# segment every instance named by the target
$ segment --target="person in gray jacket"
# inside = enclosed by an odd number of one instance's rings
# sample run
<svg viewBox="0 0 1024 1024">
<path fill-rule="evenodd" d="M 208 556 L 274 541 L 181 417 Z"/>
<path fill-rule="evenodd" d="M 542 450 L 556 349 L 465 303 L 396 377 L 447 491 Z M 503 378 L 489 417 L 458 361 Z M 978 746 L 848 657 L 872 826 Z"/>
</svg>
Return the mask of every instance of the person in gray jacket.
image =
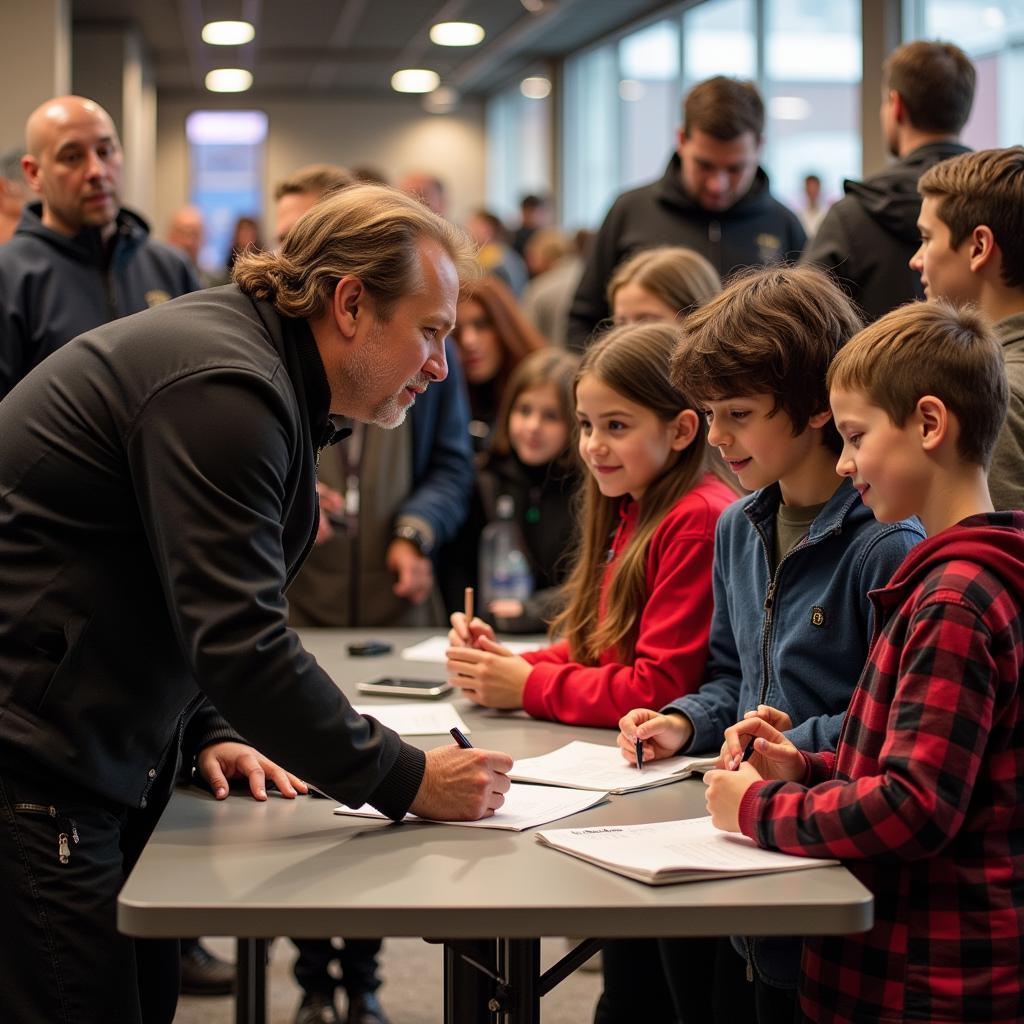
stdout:
<svg viewBox="0 0 1024 1024">
<path fill-rule="evenodd" d="M 121 206 L 120 196 L 124 157 L 116 129 L 106 111 L 93 101 L 76 95 L 50 99 L 31 113 L 26 126 L 27 153 L 21 163 L 30 187 L 42 200 L 26 205 L 12 241 L 0 248 L 0 399 L 33 367 L 75 336 L 115 318 L 134 313 L 199 288 L 199 282 L 181 254 L 169 245 L 150 239 L 148 224 L 137 214 Z"/>
<path fill-rule="evenodd" d="M 1024 510 L 1024 146 L 965 154 L 932 167 L 918 182 L 923 204 L 918 222 L 922 242 L 910 262 L 929 299 L 943 299 L 959 304 L 970 303 L 979 307 L 992 321 L 1003 351 L 1009 387 L 1009 410 L 993 451 L 988 480 L 993 504 L 997 510 Z"/>
<path fill-rule="evenodd" d="M 20 382 L 0 405 L 0 565 L 0 900 L 6 916 L 0 935 L 0 981 L 6 1020 L 169 1024 L 177 997 L 177 943 L 136 943 L 116 931 L 115 898 L 169 795 L 183 747 L 218 798 L 227 797 L 229 777 L 245 778 L 254 796 L 265 800 L 268 777 L 286 797 L 306 788 L 299 775 L 350 807 L 367 802 L 398 821 L 407 811 L 434 818 L 478 818 L 502 805 L 512 761 L 506 754 L 446 746 L 423 753 L 374 720 L 357 713 L 288 627 L 285 590 L 317 535 L 316 460 L 335 435 L 331 414 L 397 427 L 419 394 L 447 375 L 443 343 L 454 322 L 460 282 L 475 266 L 465 235 L 396 190 L 362 184 L 324 201 L 290 232 L 280 253 L 246 253 L 235 266 L 235 285 L 195 293 L 96 329 L 70 342 Z"/>
<path fill-rule="evenodd" d="M 880 117 L 883 136 L 897 162 L 862 182 L 847 180 L 844 184 L 845 196 L 831 207 L 802 258 L 835 274 L 870 322 L 904 302 L 923 297 L 918 277 L 907 265 L 918 244 L 917 217 L 921 205 L 916 182 L 929 167 L 968 150 L 957 139 L 971 111 L 976 71 L 965 54 L 952 43 L 915 41 L 896 49 L 886 60 Z"/>
</svg>

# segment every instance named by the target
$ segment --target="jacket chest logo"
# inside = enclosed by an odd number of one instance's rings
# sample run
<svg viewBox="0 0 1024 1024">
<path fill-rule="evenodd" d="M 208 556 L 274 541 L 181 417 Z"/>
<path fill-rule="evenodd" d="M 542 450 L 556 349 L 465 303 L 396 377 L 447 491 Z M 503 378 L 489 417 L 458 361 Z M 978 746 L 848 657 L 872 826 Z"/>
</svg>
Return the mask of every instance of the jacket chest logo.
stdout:
<svg viewBox="0 0 1024 1024">
<path fill-rule="evenodd" d="M 826 614 L 824 609 L 820 606 L 814 606 L 811 612 L 810 621 L 812 626 L 820 628 L 825 626 L 826 622 Z"/>
<path fill-rule="evenodd" d="M 167 291 L 160 289 L 153 289 L 145 292 L 145 300 L 149 308 L 170 300 L 171 296 Z"/>
</svg>

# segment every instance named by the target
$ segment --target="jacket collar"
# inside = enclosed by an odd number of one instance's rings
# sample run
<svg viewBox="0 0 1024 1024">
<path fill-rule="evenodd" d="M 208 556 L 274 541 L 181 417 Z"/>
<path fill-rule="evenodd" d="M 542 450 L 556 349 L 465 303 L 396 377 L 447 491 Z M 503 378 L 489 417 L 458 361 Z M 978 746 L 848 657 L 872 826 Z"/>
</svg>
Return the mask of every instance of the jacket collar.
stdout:
<svg viewBox="0 0 1024 1024">
<path fill-rule="evenodd" d="M 750 189 L 732 206 L 725 210 L 711 211 L 703 207 L 683 189 L 681 173 L 681 159 L 677 153 L 673 153 L 663 176 L 655 185 L 658 203 L 683 211 L 690 217 L 698 217 L 710 221 L 727 221 L 744 217 L 749 213 L 762 211 L 770 198 L 769 180 L 765 171 L 759 166 Z"/>
<path fill-rule="evenodd" d="M 115 251 L 120 259 L 122 253 L 133 251 L 144 243 L 149 237 L 149 226 L 143 218 L 129 209 L 122 207 L 116 219 L 116 229 L 112 245 L 106 245 L 101 237 L 99 229 L 88 227 L 71 236 L 64 235 L 44 225 L 42 221 L 42 202 L 31 202 L 24 208 L 15 235 L 29 235 L 40 239 L 77 261 L 103 267 L 113 262 Z"/>
<path fill-rule="evenodd" d="M 807 535 L 807 543 L 814 543 L 828 536 L 841 533 L 845 522 L 856 506 L 861 507 L 859 497 L 849 478 L 844 478 L 811 525 Z M 773 483 L 754 493 L 743 505 L 744 513 L 755 528 L 768 528 L 776 515 L 781 502 L 781 490 L 778 483 Z"/>
</svg>

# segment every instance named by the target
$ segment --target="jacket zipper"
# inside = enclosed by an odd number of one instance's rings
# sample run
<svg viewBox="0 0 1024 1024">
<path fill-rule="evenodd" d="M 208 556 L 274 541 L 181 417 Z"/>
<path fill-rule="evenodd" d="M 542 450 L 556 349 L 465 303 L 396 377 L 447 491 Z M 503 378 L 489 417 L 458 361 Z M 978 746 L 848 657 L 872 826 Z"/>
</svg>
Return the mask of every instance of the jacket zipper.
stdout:
<svg viewBox="0 0 1024 1024">
<path fill-rule="evenodd" d="M 76 822 L 65 815 L 59 815 L 56 806 L 22 802 L 14 805 L 15 812 L 41 814 L 55 820 L 60 817 L 63 830 L 58 834 L 58 861 L 64 865 L 69 864 L 71 852 L 71 842 L 77 845 L 80 840 Z"/>
<path fill-rule="evenodd" d="M 197 694 L 187 702 L 179 716 L 177 729 L 173 745 L 165 748 L 158 763 L 154 768 L 150 769 L 148 781 L 141 795 L 139 803 L 140 808 L 145 809 L 148 803 L 148 795 L 154 783 L 159 776 L 166 762 L 171 749 L 180 749 L 186 718 L 190 709 L 201 699 L 201 695 Z"/>
</svg>

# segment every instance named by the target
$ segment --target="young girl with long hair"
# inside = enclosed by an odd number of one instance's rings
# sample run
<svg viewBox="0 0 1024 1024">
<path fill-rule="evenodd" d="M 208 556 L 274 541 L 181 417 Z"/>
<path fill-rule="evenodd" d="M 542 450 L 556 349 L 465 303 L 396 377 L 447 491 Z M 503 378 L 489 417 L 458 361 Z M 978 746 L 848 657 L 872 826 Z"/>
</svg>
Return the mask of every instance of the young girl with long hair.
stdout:
<svg viewBox="0 0 1024 1024">
<path fill-rule="evenodd" d="M 477 477 L 481 513 L 475 525 L 475 548 L 479 548 L 480 536 L 486 524 L 497 521 L 499 501 L 511 498 L 514 520 L 521 534 L 534 585 L 533 593 L 524 602 L 506 597 L 480 609 L 504 632 L 540 632 L 561 607 L 560 592 L 570 562 L 566 555 L 574 539 L 572 500 L 579 482 L 578 464 L 572 444 L 575 425 L 574 382 L 580 358 L 563 350 L 547 348 L 528 355 L 510 376 L 498 417 L 493 444 Z"/>
<path fill-rule="evenodd" d="M 567 606 L 552 624 L 553 646 L 517 657 L 495 641 L 492 628 L 478 618 L 468 623 L 462 613 L 452 615 L 448 675 L 473 701 L 484 706 L 525 709 L 533 716 L 583 725 L 611 727 L 642 698 L 658 708 L 682 689 L 696 690 L 703 677 L 712 607 L 711 571 L 715 526 L 720 513 L 737 495 L 710 467 L 704 420 L 688 398 L 670 384 L 668 363 L 679 336 L 678 328 L 665 324 L 643 324 L 613 329 L 586 352 L 576 379 L 575 396 L 580 455 L 588 472 L 580 510 L 581 537 L 573 569 L 565 587 Z"/>
<path fill-rule="evenodd" d="M 608 303 L 615 326 L 643 322 L 682 322 L 689 313 L 708 302 L 723 289 L 719 274 L 710 262 L 694 250 L 680 246 L 662 246 L 639 251 L 619 264 L 609 281 L 607 292 Z"/>
</svg>

